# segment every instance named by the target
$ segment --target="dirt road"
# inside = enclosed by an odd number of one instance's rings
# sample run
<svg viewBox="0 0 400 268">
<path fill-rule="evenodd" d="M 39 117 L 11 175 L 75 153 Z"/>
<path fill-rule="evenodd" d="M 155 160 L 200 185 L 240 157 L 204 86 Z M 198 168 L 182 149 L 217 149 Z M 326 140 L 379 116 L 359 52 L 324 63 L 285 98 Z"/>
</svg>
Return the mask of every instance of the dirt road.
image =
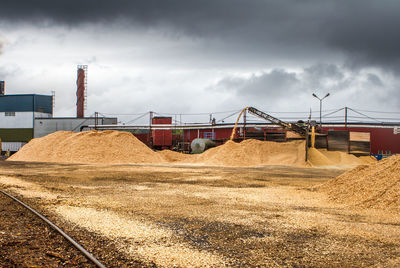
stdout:
<svg viewBox="0 0 400 268">
<path fill-rule="evenodd" d="M 76 228 L 83 237 L 86 231 L 91 241 L 99 240 L 95 250 L 100 256 L 105 249 L 104 257 L 117 255 L 127 262 L 170 267 L 175 266 L 265 266 L 269 267 L 290 266 L 339 266 L 356 267 L 372 265 L 394 266 L 400 263 L 400 214 L 381 210 L 369 210 L 345 207 L 340 204 L 332 203 L 324 194 L 313 191 L 312 187 L 344 172 L 339 169 L 324 169 L 272 166 L 257 168 L 221 168 L 198 166 L 150 165 L 91 165 L 0 162 L 0 185 L 32 202 L 47 212 L 61 225 L 72 230 Z M 120 259 L 115 261 L 115 265 L 121 264 Z M 113 265 L 111 256 L 108 264 Z"/>
</svg>

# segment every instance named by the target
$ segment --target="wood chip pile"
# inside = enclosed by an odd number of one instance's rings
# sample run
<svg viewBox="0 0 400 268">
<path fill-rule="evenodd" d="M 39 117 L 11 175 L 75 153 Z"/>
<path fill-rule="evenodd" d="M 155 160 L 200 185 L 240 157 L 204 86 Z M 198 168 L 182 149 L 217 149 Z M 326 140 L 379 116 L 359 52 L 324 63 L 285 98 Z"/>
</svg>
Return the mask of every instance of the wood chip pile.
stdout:
<svg viewBox="0 0 400 268">
<path fill-rule="evenodd" d="M 325 149 L 321 149 L 309 148 L 308 153 L 308 161 L 310 165 L 315 167 L 326 166 L 354 166 L 372 163 L 377 161 L 372 158 L 368 156 L 368 157 L 359 158 L 351 154 L 345 152 L 337 151 L 329 151 Z"/>
<path fill-rule="evenodd" d="M 346 204 L 370 208 L 379 208 L 400 209 L 400 155 L 396 155 L 380 161 L 374 164 L 359 166 L 328 182 L 317 187 L 318 190 L 325 192 L 334 200 Z"/>
<path fill-rule="evenodd" d="M 157 163 L 164 161 L 163 157 L 153 151 L 131 134 L 127 132 L 111 131 L 92 131 L 76 133 L 65 131 L 59 131 L 44 137 L 33 139 L 18 152 L 8 159 L 12 161 L 27 161 L 50 162 L 81 163 Z"/>
<path fill-rule="evenodd" d="M 291 165 L 298 166 L 305 165 L 305 146 L 304 141 L 294 141 L 285 143 L 281 143 L 249 139 L 238 143 L 231 141 L 226 142 L 225 144 L 208 150 L 203 153 L 198 155 L 196 159 L 192 160 L 192 162 L 199 163 L 203 163 L 207 165 L 241 166 L 260 165 Z"/>
<path fill-rule="evenodd" d="M 179 162 L 190 158 L 191 157 L 195 156 L 194 155 L 190 155 L 174 151 L 168 150 L 164 150 L 157 152 L 168 162 Z"/>
<path fill-rule="evenodd" d="M 246 140 L 240 143 L 229 141 L 223 145 L 211 149 L 199 155 L 187 155 L 166 150 L 159 152 L 155 152 L 149 148 L 130 133 L 117 131 L 92 131 L 76 133 L 64 131 L 59 131 L 41 138 L 33 139 L 18 152 L 8 159 L 12 161 L 62 162 L 69 163 L 172 163 L 183 163 L 207 165 L 232 166 L 282 165 L 293 165 L 297 166 L 304 165 L 305 151 L 305 146 L 303 141 L 295 141 L 286 143 L 266 142 L 255 140 Z"/>
<path fill-rule="evenodd" d="M 250 166 L 273 165 L 305 166 L 305 143 L 300 140 L 284 143 L 261 141 L 250 139 L 237 143 L 230 140 L 223 145 L 208 150 L 201 154 L 195 155 L 188 155 L 167 150 L 156 152 L 152 150 L 130 133 L 121 131 L 91 131 L 76 133 L 65 131 L 59 131 L 41 138 L 33 139 L 18 152 L 8 159 L 12 161 L 62 162 L 69 163 L 107 163 L 112 164 L 135 163 L 179 163 L 221 166 Z M 308 154 L 310 166 L 330 166 L 334 165 L 343 166 L 360 165 L 366 162 L 356 157 L 342 152 L 334 152 L 323 150 L 319 150 L 311 148 Z"/>
</svg>

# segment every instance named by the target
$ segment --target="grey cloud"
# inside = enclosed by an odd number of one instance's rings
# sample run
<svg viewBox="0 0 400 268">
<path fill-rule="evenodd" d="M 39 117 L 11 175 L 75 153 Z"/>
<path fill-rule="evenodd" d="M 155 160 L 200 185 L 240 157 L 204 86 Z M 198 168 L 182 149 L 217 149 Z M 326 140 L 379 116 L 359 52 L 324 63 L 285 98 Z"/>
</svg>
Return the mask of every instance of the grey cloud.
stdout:
<svg viewBox="0 0 400 268">
<path fill-rule="evenodd" d="M 346 66 L 340 66 L 333 64 L 325 64 L 319 63 L 303 69 L 303 70 L 299 75 L 302 82 L 302 86 L 313 91 L 323 90 L 336 91 L 340 91 L 350 86 L 354 77 L 358 75 L 353 71 L 346 68 Z"/>
<path fill-rule="evenodd" d="M 3 41 L 1 35 L 0 37 L 0 55 L 3 53 L 3 49 L 5 45 L 5 42 Z"/>
<path fill-rule="evenodd" d="M 397 13 L 400 8 L 400 2 L 389 0 L 378 1 L 370 0 L 359 0 L 349 1 L 345 0 L 331 1 L 308 0 L 298 1 L 285 0 L 277 1 L 269 0 L 259 1 L 237 0 L 207 0 L 199 1 L 183 0 L 143 1 L 126 0 L 108 1 L 104 0 L 68 1 L 55 1 L 45 0 L 25 1 L 5 1 L 0 8 L 0 20 L 11 23 L 20 22 L 34 22 L 48 25 L 61 24 L 76 27 L 83 23 L 97 23 L 103 25 L 113 22 L 129 22 L 120 27 L 154 27 L 190 36 L 212 40 L 216 39 L 223 40 L 217 47 L 221 53 L 255 55 L 264 59 L 277 53 L 284 58 L 298 59 L 316 56 L 329 58 L 336 52 L 345 54 L 348 65 L 353 68 L 361 68 L 365 65 L 376 65 L 394 70 L 400 70 L 400 56 L 398 48 L 400 44 L 400 36 L 397 28 L 400 23 L 400 17 Z"/>
<path fill-rule="evenodd" d="M 397 85 L 398 81 L 394 76 L 391 80 L 391 84 L 385 85 L 378 73 L 369 73 L 353 71 L 345 66 L 340 66 L 328 64 L 317 64 L 304 68 L 296 73 L 283 69 L 277 69 L 258 75 L 253 75 L 248 78 L 232 77 L 224 78 L 215 85 L 214 90 L 236 93 L 236 97 L 244 99 L 246 103 L 263 99 L 271 99 L 276 103 L 282 102 L 284 103 L 289 99 L 305 103 L 307 99 L 310 99 L 311 93 L 315 92 L 321 94 L 331 93 L 330 101 L 333 101 L 354 107 L 369 105 L 376 107 L 381 103 L 386 103 L 391 107 L 396 107 L 400 94 Z"/>
<path fill-rule="evenodd" d="M 310 79 L 317 79 L 322 77 L 326 78 L 337 79 L 343 79 L 344 75 L 337 65 L 331 64 L 323 64 L 319 64 L 313 65 L 304 69 L 305 73 L 307 73 L 310 77 Z"/>
<path fill-rule="evenodd" d="M 385 86 L 384 85 L 383 82 L 379 76 L 375 74 L 371 73 L 370 72 L 367 76 L 368 82 L 369 83 L 376 86 L 381 87 Z"/>
<path fill-rule="evenodd" d="M 270 72 L 264 73 L 260 75 L 253 75 L 249 78 L 245 78 L 229 77 L 224 79 L 219 82 L 217 86 L 225 89 L 228 91 L 234 91 L 238 95 L 244 96 L 259 97 L 264 97 L 268 96 L 274 98 L 278 98 L 281 96 L 287 96 L 291 94 L 295 89 L 299 81 L 298 80 L 295 73 L 291 73 L 284 70 L 279 69 L 275 69 Z"/>
</svg>

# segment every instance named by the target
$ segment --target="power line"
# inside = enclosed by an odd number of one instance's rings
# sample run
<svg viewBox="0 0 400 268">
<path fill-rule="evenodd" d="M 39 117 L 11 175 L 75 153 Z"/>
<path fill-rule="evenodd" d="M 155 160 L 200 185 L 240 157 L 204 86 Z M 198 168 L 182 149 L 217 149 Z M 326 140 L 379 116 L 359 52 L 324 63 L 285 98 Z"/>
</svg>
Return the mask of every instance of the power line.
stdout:
<svg viewBox="0 0 400 268">
<path fill-rule="evenodd" d="M 366 112 L 377 113 L 392 114 L 400 114 L 400 112 L 397 111 L 395 112 L 378 111 L 364 110 L 356 109 L 359 111 Z"/>
<path fill-rule="evenodd" d="M 350 108 L 347 108 L 354 112 L 366 117 L 373 120 L 378 122 L 382 123 L 384 123 L 376 119 L 364 114 Z"/>
</svg>

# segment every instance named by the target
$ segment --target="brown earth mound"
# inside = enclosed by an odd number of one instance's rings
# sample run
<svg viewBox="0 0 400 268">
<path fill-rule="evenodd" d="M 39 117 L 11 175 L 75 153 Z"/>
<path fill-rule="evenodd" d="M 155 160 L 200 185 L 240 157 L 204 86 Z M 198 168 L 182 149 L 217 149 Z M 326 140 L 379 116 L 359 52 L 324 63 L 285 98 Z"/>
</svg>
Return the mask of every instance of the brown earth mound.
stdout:
<svg viewBox="0 0 400 268">
<path fill-rule="evenodd" d="M 43 137 L 31 140 L 29 143 L 22 147 L 20 151 L 13 155 L 7 160 L 16 161 L 60 162 L 73 163 L 158 163 L 164 161 L 163 157 L 153 151 L 131 134 L 127 132 L 113 131 L 92 131 L 76 133 L 65 131 L 59 131 Z"/>
<path fill-rule="evenodd" d="M 372 208 L 393 208 L 400 209 L 400 154 L 380 161 L 374 164 L 359 166 L 328 182 L 317 187 L 317 189 L 327 193 L 333 200 L 346 204 Z"/>
<path fill-rule="evenodd" d="M 275 165 L 290 165 L 301 166 L 305 165 L 305 146 L 304 141 L 294 141 L 286 143 L 280 143 L 250 139 L 238 143 L 231 141 L 226 142 L 225 144 L 208 150 L 203 153 L 196 156 L 193 160 L 191 158 L 190 162 L 195 163 L 200 163 L 208 165 L 239 166 Z"/>
</svg>

